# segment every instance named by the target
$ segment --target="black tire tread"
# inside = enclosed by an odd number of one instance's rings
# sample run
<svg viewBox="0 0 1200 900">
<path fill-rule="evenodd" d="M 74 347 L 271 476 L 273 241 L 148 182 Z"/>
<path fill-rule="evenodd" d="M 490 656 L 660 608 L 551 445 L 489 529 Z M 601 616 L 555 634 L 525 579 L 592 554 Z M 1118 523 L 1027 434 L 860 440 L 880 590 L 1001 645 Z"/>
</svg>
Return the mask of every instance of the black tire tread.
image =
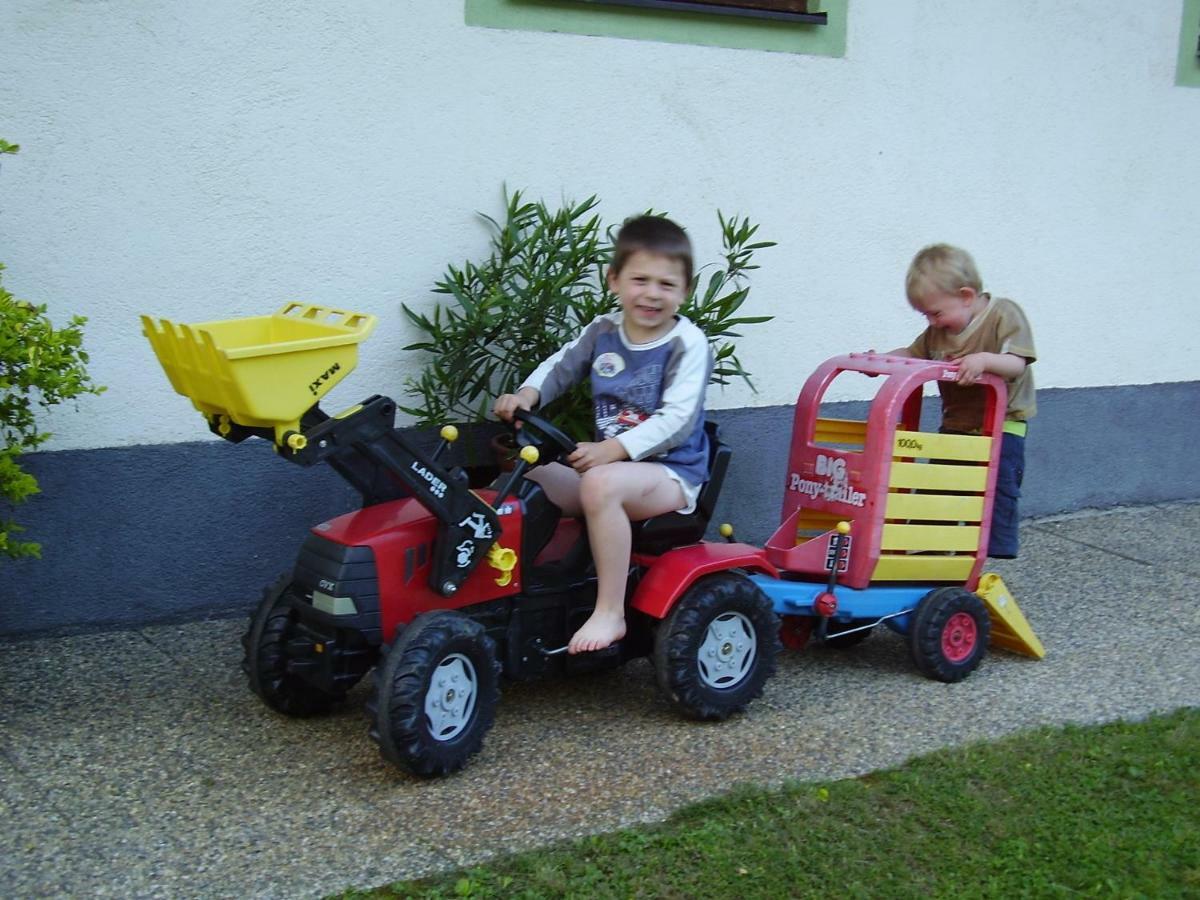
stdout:
<svg viewBox="0 0 1200 900">
<path fill-rule="evenodd" d="M 977 668 L 985 654 L 990 634 L 990 618 L 983 602 L 977 595 L 961 587 L 945 587 L 933 590 L 921 600 L 913 617 L 909 631 L 909 645 L 910 655 L 917 669 L 926 676 L 945 683 L 959 682 Z M 969 613 L 975 620 L 977 629 L 977 645 L 971 655 L 957 664 L 946 659 L 941 649 L 941 638 L 944 627 L 951 615 L 960 611 Z"/>
<path fill-rule="evenodd" d="M 494 643 L 480 624 L 454 611 L 435 611 L 419 615 L 404 629 L 399 638 L 384 654 L 382 663 L 375 670 L 369 703 L 376 712 L 368 735 L 377 743 L 384 758 L 415 775 L 424 776 L 444 775 L 462 768 L 471 756 L 481 749 L 484 737 L 493 724 L 499 693 L 500 666 Z M 479 681 L 473 722 L 453 740 L 441 742 L 432 739 L 425 724 L 424 703 L 430 677 L 439 663 L 450 652 L 471 653 Z"/>
<path fill-rule="evenodd" d="M 722 720 L 741 710 L 762 694 L 766 680 L 773 674 L 781 644 L 779 637 L 780 624 L 768 597 L 743 575 L 732 571 L 702 577 L 690 586 L 658 628 L 653 658 L 658 686 L 674 707 L 691 717 L 703 720 Z M 748 617 L 756 631 L 757 656 L 752 670 L 739 685 L 720 692 L 704 684 L 698 672 L 696 656 L 702 637 L 710 622 L 719 615 L 733 610 Z"/>
<path fill-rule="evenodd" d="M 283 643 L 290 616 L 284 597 L 291 584 L 291 576 L 285 573 L 264 589 L 260 603 L 250 618 L 248 628 L 242 639 L 244 651 L 242 668 L 247 677 L 250 690 L 257 695 L 273 710 L 292 717 L 307 717 L 325 713 L 345 695 L 327 693 L 295 676 L 287 674 Z"/>
</svg>

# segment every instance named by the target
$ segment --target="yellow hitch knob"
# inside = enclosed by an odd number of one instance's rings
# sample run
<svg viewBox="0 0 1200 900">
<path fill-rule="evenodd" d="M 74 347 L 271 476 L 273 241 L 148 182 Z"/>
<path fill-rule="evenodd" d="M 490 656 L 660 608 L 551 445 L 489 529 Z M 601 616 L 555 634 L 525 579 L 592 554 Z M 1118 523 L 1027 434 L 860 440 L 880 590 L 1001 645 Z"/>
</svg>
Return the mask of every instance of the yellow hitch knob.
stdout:
<svg viewBox="0 0 1200 900">
<path fill-rule="evenodd" d="M 836 526 L 836 531 L 842 535 L 848 535 L 851 530 L 851 523 L 847 521 L 839 521 Z"/>
<path fill-rule="evenodd" d="M 536 447 L 531 446 L 527 446 L 522 448 L 519 455 L 522 460 L 531 465 L 537 463 L 539 459 L 539 453 Z"/>
<path fill-rule="evenodd" d="M 287 436 L 286 441 L 287 446 L 294 451 L 299 451 L 304 449 L 307 445 L 307 439 L 303 434 L 293 433 Z"/>
<path fill-rule="evenodd" d="M 724 523 L 719 526 L 718 530 L 721 537 L 726 538 L 732 537 L 734 530 L 732 525 L 728 523 Z"/>
<path fill-rule="evenodd" d="M 498 543 L 493 544 L 487 555 L 488 564 L 502 572 L 495 580 L 497 586 L 506 586 L 512 581 L 512 572 L 516 565 L 518 557 L 514 549 L 501 547 Z"/>
<path fill-rule="evenodd" d="M 452 425 L 447 425 L 442 427 L 439 433 L 441 438 L 451 444 L 459 438 L 459 432 L 456 426 Z"/>
</svg>

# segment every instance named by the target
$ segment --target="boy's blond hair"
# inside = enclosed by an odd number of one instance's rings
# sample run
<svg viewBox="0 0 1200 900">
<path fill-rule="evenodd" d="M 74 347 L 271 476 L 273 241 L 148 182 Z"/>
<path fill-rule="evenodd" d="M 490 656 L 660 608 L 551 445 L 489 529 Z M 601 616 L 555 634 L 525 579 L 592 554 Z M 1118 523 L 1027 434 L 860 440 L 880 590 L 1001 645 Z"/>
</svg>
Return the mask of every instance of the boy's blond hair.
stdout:
<svg viewBox="0 0 1200 900">
<path fill-rule="evenodd" d="M 953 294 L 965 287 L 971 288 L 977 293 L 983 293 L 982 282 L 973 258 L 966 250 L 947 244 L 934 244 L 924 248 L 917 253 L 909 267 L 905 284 L 907 297 L 911 301 L 924 299 L 934 293 Z"/>
</svg>

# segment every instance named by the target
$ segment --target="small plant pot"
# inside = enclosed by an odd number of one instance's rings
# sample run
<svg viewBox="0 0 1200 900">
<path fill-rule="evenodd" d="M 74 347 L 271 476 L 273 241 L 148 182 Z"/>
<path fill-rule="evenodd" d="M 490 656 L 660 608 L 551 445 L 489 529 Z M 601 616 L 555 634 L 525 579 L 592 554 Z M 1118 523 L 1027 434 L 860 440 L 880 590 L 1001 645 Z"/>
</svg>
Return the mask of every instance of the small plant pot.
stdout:
<svg viewBox="0 0 1200 900">
<path fill-rule="evenodd" d="M 492 436 L 490 443 L 497 466 L 501 472 L 511 472 L 515 467 L 518 456 L 518 449 L 514 435 L 508 432 L 502 432 Z"/>
</svg>

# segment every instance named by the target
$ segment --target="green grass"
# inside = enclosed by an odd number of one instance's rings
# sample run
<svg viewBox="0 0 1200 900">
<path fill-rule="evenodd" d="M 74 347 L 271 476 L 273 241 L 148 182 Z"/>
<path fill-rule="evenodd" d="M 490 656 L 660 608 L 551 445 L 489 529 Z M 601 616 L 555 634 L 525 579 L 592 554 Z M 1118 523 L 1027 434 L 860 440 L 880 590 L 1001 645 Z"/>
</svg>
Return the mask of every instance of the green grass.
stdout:
<svg viewBox="0 0 1200 900">
<path fill-rule="evenodd" d="M 678 898 L 709 897 L 1200 897 L 1200 710 L 1187 710 L 1141 722 L 1041 730 L 995 742 L 935 753 L 892 770 L 825 784 L 793 784 L 780 791 L 746 789 L 683 809 L 661 825 L 625 830 L 498 859 L 487 865 L 344 897 L 661 897 Z"/>
</svg>

